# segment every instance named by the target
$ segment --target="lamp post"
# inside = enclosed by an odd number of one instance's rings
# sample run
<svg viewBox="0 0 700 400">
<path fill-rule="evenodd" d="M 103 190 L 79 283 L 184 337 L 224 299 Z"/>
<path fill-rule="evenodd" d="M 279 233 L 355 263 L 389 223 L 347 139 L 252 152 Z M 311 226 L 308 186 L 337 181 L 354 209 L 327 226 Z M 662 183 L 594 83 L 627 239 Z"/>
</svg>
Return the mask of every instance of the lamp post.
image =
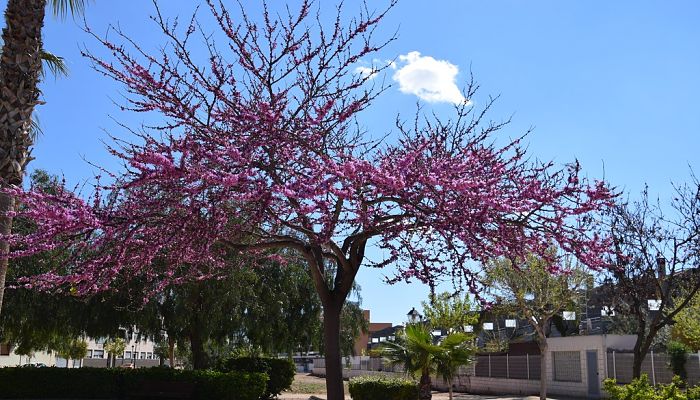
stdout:
<svg viewBox="0 0 700 400">
<path fill-rule="evenodd" d="M 422 320 L 422 316 L 415 309 L 415 307 L 411 307 L 413 308 L 407 313 L 408 321 L 410 323 L 415 323 L 421 320 Z"/>
<path fill-rule="evenodd" d="M 135 345 L 132 345 L 131 347 L 132 351 L 132 364 L 135 369 L 136 366 L 135 347 Z"/>
</svg>

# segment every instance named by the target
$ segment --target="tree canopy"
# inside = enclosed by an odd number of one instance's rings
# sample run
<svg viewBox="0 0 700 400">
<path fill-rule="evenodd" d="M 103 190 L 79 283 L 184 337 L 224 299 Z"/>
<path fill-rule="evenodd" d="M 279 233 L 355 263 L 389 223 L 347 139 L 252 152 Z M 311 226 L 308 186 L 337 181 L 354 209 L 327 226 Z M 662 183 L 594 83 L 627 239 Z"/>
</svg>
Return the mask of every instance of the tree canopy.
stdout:
<svg viewBox="0 0 700 400">
<path fill-rule="evenodd" d="M 328 392 L 329 400 L 342 398 L 339 332 L 341 310 L 364 259 L 368 242 L 386 249 L 387 258 L 376 262 L 377 267 L 393 264 L 399 270 L 394 280 L 433 282 L 444 275 L 467 285 L 478 295 L 472 260 L 480 261 L 499 256 L 516 257 L 531 253 L 552 258 L 545 250 L 554 243 L 592 268 L 605 267 L 609 241 L 597 234 L 594 213 L 609 206 L 615 195 L 603 181 L 591 181 L 582 176 L 577 162 L 560 168 L 527 155 L 520 134 L 513 140 L 494 140 L 506 123 L 487 121 L 491 98 L 479 108 L 468 100 L 456 106 L 450 117 L 416 117 L 414 125 L 399 121 L 392 139 L 372 139 L 359 128 L 359 116 L 384 89 L 370 81 L 372 76 L 354 73 L 358 61 L 376 56 L 394 37 L 378 41 L 374 35 L 389 7 L 375 12 L 364 6 L 357 17 L 349 20 L 339 8 L 337 20 L 327 25 L 313 20 L 311 2 L 303 1 L 296 11 L 276 15 L 264 7 L 259 22 L 243 9 L 233 13 L 219 2 L 207 1 L 213 24 L 200 24 L 197 15 L 185 26 L 173 24 L 156 9 L 154 20 L 167 40 L 160 53 L 152 53 L 115 27 L 118 44 L 95 36 L 113 56 L 109 61 L 87 52 L 97 70 L 121 83 L 129 95 L 123 110 L 160 114 L 162 125 L 133 129 L 133 139 L 118 139 L 109 151 L 123 163 L 123 172 L 104 171 L 110 182 L 100 185 L 90 200 L 65 189 L 53 195 L 16 187 L 4 189 L 27 206 L 19 215 L 32 220 L 38 228 L 29 235 L 1 237 L 20 247 L 9 255 L 13 258 L 69 248 L 71 270 L 59 269 L 24 279 L 26 285 L 43 289 L 63 288 L 81 294 L 110 290 L 116 281 L 140 280 L 151 287 L 143 293 L 147 299 L 171 284 L 220 276 L 230 267 L 228 253 L 239 252 L 238 263 L 277 257 L 270 249 L 285 249 L 297 253 L 306 261 L 323 308 Z M 208 53 L 203 60 L 197 60 L 187 44 L 200 37 Z M 474 81 L 465 88 L 464 98 L 470 100 L 477 94 Z"/>
</svg>

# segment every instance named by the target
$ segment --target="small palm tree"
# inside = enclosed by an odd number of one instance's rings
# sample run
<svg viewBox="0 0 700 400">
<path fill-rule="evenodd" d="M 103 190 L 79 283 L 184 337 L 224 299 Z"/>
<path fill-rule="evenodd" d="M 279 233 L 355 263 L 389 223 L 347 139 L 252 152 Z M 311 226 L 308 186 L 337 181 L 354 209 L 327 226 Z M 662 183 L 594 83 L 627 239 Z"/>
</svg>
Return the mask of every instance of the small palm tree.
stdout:
<svg viewBox="0 0 700 400">
<path fill-rule="evenodd" d="M 394 341 L 383 343 L 380 352 L 390 366 L 401 365 L 406 373 L 414 377 L 420 375 L 419 388 L 419 396 L 421 400 L 431 400 L 431 374 L 437 374 L 447 381 L 450 388 L 450 400 L 452 396 L 452 382 L 460 366 L 468 364 L 471 360 L 473 352 L 470 345 L 472 336 L 462 333 L 452 333 L 438 344 L 433 344 L 433 338 L 428 326 L 420 324 L 407 325 L 404 331 L 397 334 Z"/>
<path fill-rule="evenodd" d="M 452 333 L 445 338 L 439 345 L 439 352 L 434 356 L 436 367 L 436 373 L 447 382 L 449 390 L 449 399 L 453 400 L 453 382 L 460 367 L 471 363 L 474 352 L 472 345 L 472 336 L 462 333 Z"/>
<path fill-rule="evenodd" d="M 431 374 L 435 372 L 435 366 L 434 357 L 438 352 L 438 346 L 433 345 L 431 333 L 427 326 L 420 324 L 412 324 L 407 326 L 403 331 L 398 333 L 395 340 L 391 342 L 386 342 L 382 345 L 381 353 L 389 365 L 395 366 L 398 365 L 402 366 L 406 374 L 415 377 L 420 374 L 419 393 L 420 400 L 431 400 Z"/>
</svg>

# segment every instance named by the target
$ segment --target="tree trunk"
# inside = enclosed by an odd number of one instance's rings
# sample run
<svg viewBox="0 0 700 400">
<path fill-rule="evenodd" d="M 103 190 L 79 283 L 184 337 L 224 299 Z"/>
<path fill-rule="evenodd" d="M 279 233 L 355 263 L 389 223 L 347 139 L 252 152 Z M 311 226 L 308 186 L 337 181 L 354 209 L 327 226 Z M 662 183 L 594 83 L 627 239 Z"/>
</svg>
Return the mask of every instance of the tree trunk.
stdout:
<svg viewBox="0 0 700 400">
<path fill-rule="evenodd" d="M 38 85 L 42 68 L 40 55 L 42 47 L 41 33 L 44 20 L 46 0 L 8 0 L 5 12 L 6 26 L 2 32 L 3 45 L 0 60 L 0 187 L 6 188 L 10 185 L 21 186 L 25 166 L 30 161 L 29 148 L 34 144 L 31 132 L 31 118 L 39 98 Z M 3 194 L 0 198 L 0 234 L 5 235 L 11 233 L 12 218 L 4 214 L 14 210 L 15 198 Z M 0 313 L 2 308 L 8 263 L 9 243 L 0 240 Z"/>
<path fill-rule="evenodd" d="M 540 360 L 541 364 L 540 369 L 540 400 L 545 400 L 547 395 L 547 356 L 547 351 L 548 347 L 547 343 L 546 338 L 540 341 L 539 345 L 540 353 Z"/>
<path fill-rule="evenodd" d="M 432 396 L 432 384 L 430 374 L 424 372 L 421 376 L 419 384 L 419 400 L 431 400 Z"/>
<path fill-rule="evenodd" d="M 168 353 L 170 366 L 171 368 L 175 368 L 175 358 L 174 354 L 175 342 L 173 338 L 169 335 L 168 338 Z"/>
<path fill-rule="evenodd" d="M 206 368 L 206 357 L 203 342 L 198 332 L 192 332 L 189 336 L 191 348 L 192 356 L 192 364 L 194 370 L 200 370 Z"/>
<path fill-rule="evenodd" d="M 633 373 L 632 375 L 633 379 L 639 378 L 641 375 L 641 371 L 642 363 L 653 342 L 653 339 L 658 331 L 659 330 L 650 328 L 648 333 L 645 332 L 646 324 L 640 324 L 641 328 L 638 328 L 637 337 L 633 351 Z"/>
<path fill-rule="evenodd" d="M 342 360 L 340 344 L 340 317 L 343 301 L 331 301 L 323 305 L 324 350 L 324 354 L 326 371 L 327 400 L 344 400 L 344 392 L 342 370 Z"/>
<path fill-rule="evenodd" d="M 448 385 L 449 395 L 449 400 L 453 400 L 453 393 L 452 380 L 448 380 L 448 382 L 447 382 L 449 386 Z"/>
</svg>

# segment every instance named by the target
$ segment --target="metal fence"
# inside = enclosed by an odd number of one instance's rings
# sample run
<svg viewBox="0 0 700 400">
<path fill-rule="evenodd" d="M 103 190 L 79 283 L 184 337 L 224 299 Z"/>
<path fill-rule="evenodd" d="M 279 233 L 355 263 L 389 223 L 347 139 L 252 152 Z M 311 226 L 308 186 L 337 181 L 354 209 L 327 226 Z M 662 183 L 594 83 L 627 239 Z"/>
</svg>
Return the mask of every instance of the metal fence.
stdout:
<svg viewBox="0 0 700 400">
<path fill-rule="evenodd" d="M 641 374 L 647 374 L 651 384 L 670 383 L 673 377 L 673 372 L 670 367 L 669 356 L 664 353 L 649 352 L 642 363 Z M 630 383 L 632 379 L 633 365 L 633 354 L 628 352 L 620 352 L 612 351 L 607 354 L 607 377 L 616 379 L 618 383 Z M 687 382 L 692 386 L 700 384 L 700 360 L 697 354 L 689 354 L 685 366 L 687 374 Z"/>
<path fill-rule="evenodd" d="M 474 365 L 474 376 L 481 377 L 516 379 L 539 380 L 541 375 L 540 366 L 540 355 L 522 355 L 516 356 L 505 354 L 507 355 L 481 355 L 476 357 L 476 361 Z"/>
<path fill-rule="evenodd" d="M 392 372 L 403 373 L 404 369 L 400 365 L 392 366 L 387 363 L 381 358 L 365 358 L 353 357 L 349 359 L 344 358 L 342 361 L 343 368 L 353 370 L 375 371 L 382 372 Z M 313 368 L 325 368 L 325 359 L 321 358 L 317 358 L 313 360 Z"/>
</svg>

